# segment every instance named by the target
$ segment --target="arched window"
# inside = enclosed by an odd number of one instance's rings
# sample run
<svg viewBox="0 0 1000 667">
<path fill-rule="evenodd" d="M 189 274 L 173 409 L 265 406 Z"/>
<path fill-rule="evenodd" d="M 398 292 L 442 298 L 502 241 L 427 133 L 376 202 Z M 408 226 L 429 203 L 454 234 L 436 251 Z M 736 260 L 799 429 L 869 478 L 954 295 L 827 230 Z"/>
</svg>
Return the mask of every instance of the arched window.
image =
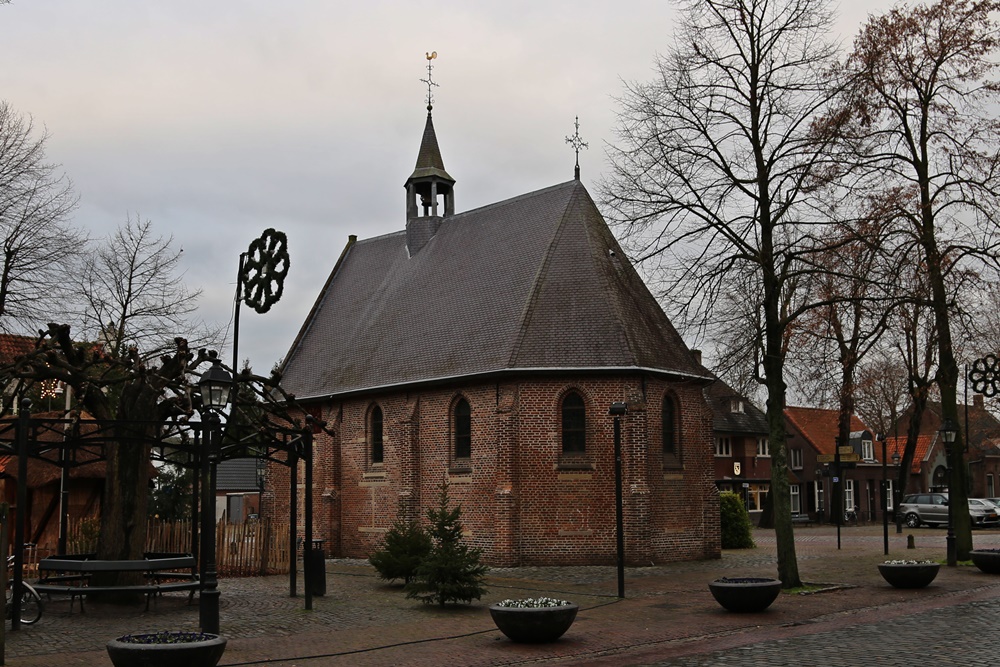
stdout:
<svg viewBox="0 0 1000 667">
<path fill-rule="evenodd" d="M 676 455 L 677 443 L 677 423 L 676 404 L 671 396 L 665 395 L 663 399 L 662 412 L 662 450 L 664 454 Z"/>
<path fill-rule="evenodd" d="M 561 411 L 562 421 L 562 453 L 585 453 L 586 447 L 586 424 L 585 405 L 582 397 L 577 392 L 570 392 L 563 398 Z"/>
<path fill-rule="evenodd" d="M 383 410 L 377 405 L 370 411 L 369 424 L 369 442 L 371 461 L 372 464 L 379 464 L 383 463 L 384 456 L 383 435 Z"/>
<path fill-rule="evenodd" d="M 453 411 L 453 435 L 454 455 L 455 459 L 467 459 L 471 458 L 471 407 L 467 400 L 463 398 L 455 403 Z"/>
</svg>

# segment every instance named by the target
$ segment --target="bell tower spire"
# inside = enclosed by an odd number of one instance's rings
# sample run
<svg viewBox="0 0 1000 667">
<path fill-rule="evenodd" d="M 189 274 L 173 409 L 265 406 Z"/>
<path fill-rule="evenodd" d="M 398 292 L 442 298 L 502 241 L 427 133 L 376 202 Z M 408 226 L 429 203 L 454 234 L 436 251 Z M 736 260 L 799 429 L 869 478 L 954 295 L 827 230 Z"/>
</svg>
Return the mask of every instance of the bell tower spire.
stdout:
<svg viewBox="0 0 1000 667">
<path fill-rule="evenodd" d="M 427 117 L 415 168 L 405 183 L 407 202 L 406 210 L 407 222 L 407 243 L 410 253 L 414 254 L 434 236 L 444 217 L 454 214 L 454 180 L 445 170 L 432 120 L 433 100 L 433 88 L 439 85 L 433 81 L 433 61 L 438 56 L 436 51 L 426 54 L 427 64 L 427 78 L 420 80 L 427 85 Z"/>
</svg>

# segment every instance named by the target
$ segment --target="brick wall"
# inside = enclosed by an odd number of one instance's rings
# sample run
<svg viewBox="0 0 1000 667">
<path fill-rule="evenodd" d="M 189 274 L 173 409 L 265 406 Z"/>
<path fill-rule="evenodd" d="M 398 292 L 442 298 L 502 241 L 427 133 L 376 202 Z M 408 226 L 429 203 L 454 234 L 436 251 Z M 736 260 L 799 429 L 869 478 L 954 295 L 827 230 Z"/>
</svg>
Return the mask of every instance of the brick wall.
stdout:
<svg viewBox="0 0 1000 667">
<path fill-rule="evenodd" d="M 718 497 L 713 483 L 711 417 L 698 385 L 637 376 L 565 377 L 427 389 L 418 393 L 392 393 L 324 405 L 322 415 L 334 435 L 320 434 L 315 440 L 314 501 L 315 537 L 326 540 L 328 554 L 362 558 L 378 547 L 385 532 L 400 511 L 426 522 L 426 510 L 436 505 L 440 485 L 447 480 L 452 504 L 461 504 L 468 542 L 482 549 L 488 563 L 499 565 L 536 564 L 608 564 L 616 561 L 616 536 L 613 420 L 607 413 L 612 402 L 627 400 L 630 413 L 622 418 L 623 496 L 627 561 L 633 564 L 719 557 Z M 570 390 L 579 394 L 586 404 L 586 453 L 566 458 L 561 451 L 561 400 Z M 460 397 L 470 402 L 472 417 L 472 460 L 454 461 L 450 412 Z M 660 414 L 664 392 L 670 392 L 678 406 L 679 440 L 677 456 L 663 457 Z M 288 517 L 288 469 L 273 465 L 268 482 L 275 498 L 264 505 L 269 515 Z M 376 400 L 384 415 L 384 464 L 370 464 L 368 416 Z M 299 507 L 304 503 L 303 474 L 299 474 Z"/>
</svg>

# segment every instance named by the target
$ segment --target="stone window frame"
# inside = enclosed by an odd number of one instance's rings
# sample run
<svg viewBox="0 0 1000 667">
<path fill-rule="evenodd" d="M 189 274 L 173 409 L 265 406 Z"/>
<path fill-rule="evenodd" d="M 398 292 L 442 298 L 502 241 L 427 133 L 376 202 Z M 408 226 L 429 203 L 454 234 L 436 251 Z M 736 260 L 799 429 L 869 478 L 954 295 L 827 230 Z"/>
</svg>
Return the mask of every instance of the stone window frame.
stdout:
<svg viewBox="0 0 1000 667">
<path fill-rule="evenodd" d="M 670 468 L 682 467 L 681 449 L 681 402 L 674 392 L 669 390 L 664 392 L 661 407 L 660 423 L 661 448 L 664 468 Z"/>
<path fill-rule="evenodd" d="M 471 402 L 463 395 L 459 394 L 453 400 L 449 409 L 450 473 L 466 473 L 472 471 L 472 415 Z M 464 404 L 468 409 L 468 431 L 465 435 L 468 439 L 467 452 L 459 452 L 460 426 L 458 408 Z"/>
</svg>

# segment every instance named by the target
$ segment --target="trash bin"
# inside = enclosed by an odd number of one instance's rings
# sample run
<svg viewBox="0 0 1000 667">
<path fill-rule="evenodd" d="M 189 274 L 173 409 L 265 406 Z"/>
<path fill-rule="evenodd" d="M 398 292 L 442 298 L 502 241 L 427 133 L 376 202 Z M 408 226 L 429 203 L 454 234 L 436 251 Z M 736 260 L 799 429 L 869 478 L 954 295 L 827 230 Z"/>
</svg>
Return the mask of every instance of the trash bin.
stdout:
<svg viewBox="0 0 1000 667">
<path fill-rule="evenodd" d="M 326 588 L 325 555 L 323 547 L 324 540 L 315 538 L 312 542 L 312 549 L 306 553 L 304 564 L 307 585 L 310 586 L 309 592 L 315 596 L 325 596 Z"/>
</svg>

